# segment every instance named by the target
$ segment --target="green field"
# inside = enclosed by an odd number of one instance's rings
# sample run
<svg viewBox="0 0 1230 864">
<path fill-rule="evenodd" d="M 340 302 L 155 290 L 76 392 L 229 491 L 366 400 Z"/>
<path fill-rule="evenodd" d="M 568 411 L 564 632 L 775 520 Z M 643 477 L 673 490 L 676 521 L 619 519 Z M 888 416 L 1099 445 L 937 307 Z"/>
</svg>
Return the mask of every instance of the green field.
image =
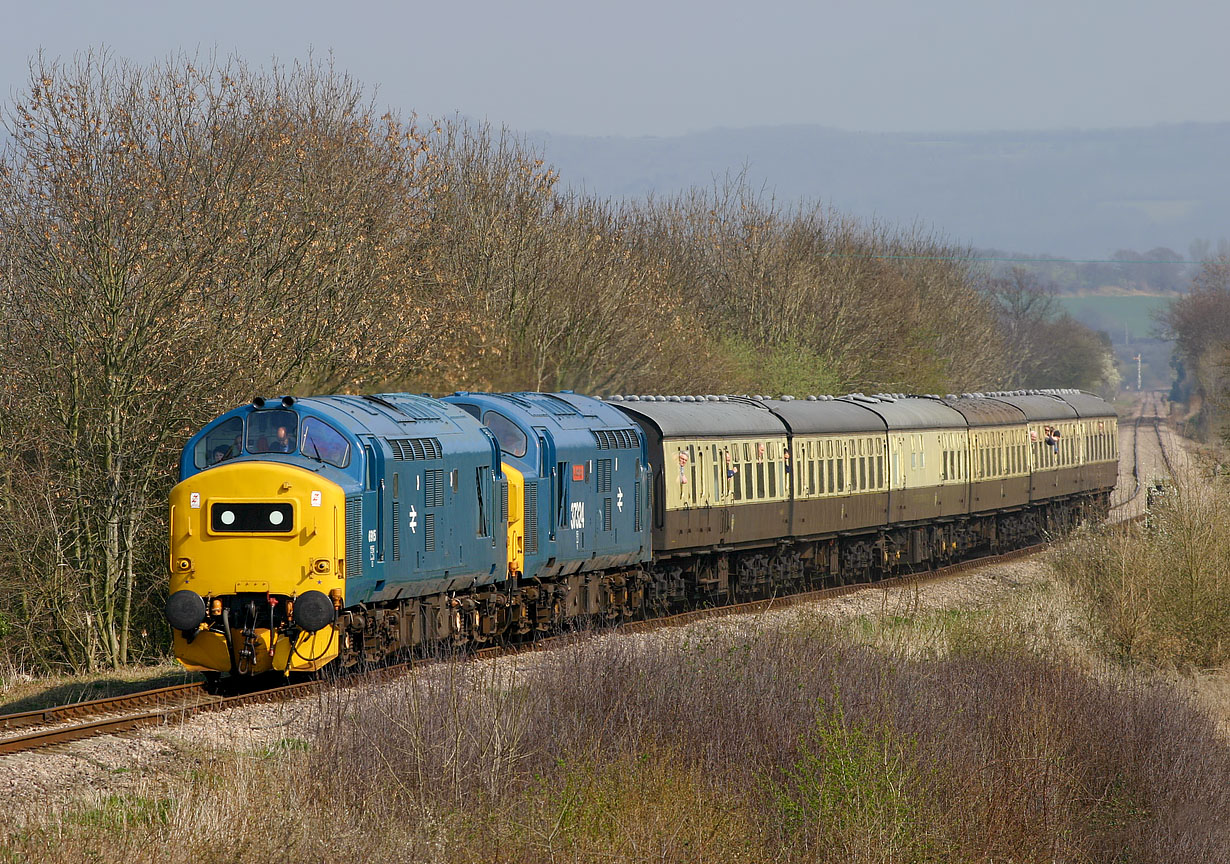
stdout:
<svg viewBox="0 0 1230 864">
<path fill-rule="evenodd" d="M 1133 295 L 1098 295 L 1062 296 L 1057 297 L 1061 309 L 1069 313 L 1072 317 L 1094 329 L 1107 332 L 1116 346 L 1125 342 L 1125 326 L 1127 334 L 1132 340 L 1152 338 L 1155 328 L 1154 312 L 1166 308 L 1173 296 Z"/>
</svg>

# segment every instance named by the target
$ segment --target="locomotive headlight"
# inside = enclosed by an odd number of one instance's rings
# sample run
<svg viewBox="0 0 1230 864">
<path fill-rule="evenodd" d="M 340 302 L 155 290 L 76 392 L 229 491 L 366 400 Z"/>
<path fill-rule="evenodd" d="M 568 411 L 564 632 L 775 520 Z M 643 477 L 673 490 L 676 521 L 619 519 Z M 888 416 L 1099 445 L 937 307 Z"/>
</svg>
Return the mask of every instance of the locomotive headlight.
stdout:
<svg viewBox="0 0 1230 864">
<path fill-rule="evenodd" d="M 319 558 L 314 561 L 313 569 L 316 573 L 323 574 L 330 572 L 331 564 L 328 558 Z"/>
<path fill-rule="evenodd" d="M 179 572 L 189 572 L 192 568 L 192 564 L 190 558 L 179 558 L 176 562 L 176 567 Z"/>
</svg>

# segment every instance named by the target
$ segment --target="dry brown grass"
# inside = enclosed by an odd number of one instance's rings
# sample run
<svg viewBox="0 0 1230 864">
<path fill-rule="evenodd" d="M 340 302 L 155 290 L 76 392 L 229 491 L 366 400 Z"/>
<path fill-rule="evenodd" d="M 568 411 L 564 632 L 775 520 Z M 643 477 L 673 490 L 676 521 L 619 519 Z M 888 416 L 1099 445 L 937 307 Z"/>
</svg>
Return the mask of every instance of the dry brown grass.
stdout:
<svg viewBox="0 0 1230 864">
<path fill-rule="evenodd" d="M 1230 487 L 1223 478 L 1207 478 L 1195 472 L 1182 474 L 1164 497 L 1155 501 L 1147 525 L 1097 528 L 1080 532 L 1055 552 L 1052 566 L 1084 603 L 1091 631 L 1099 635 L 1110 654 L 1128 662 L 1138 662 L 1159 667 L 1211 669 L 1230 662 Z"/>
<path fill-rule="evenodd" d="M 11 860 L 68 861 L 308 860 L 555 861 L 1083 861 L 1230 861 L 1230 747 L 1216 736 L 1211 720 L 1171 686 L 1101 681 L 1066 664 L 961 636 L 959 651 L 914 658 L 855 644 L 824 622 L 776 630 L 692 630 L 682 645 L 665 639 L 601 639 L 511 665 L 450 665 L 375 692 L 334 691 L 322 698 L 317 726 L 287 729 L 287 737 L 259 753 L 203 758 L 172 779 L 116 797 L 98 796 L 8 838 Z"/>
</svg>

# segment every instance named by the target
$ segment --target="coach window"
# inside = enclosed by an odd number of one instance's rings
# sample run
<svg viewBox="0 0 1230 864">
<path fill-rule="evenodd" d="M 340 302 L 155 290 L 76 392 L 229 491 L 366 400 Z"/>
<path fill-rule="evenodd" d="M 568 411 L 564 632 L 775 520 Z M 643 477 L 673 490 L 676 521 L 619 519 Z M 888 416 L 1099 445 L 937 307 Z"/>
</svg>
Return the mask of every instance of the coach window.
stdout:
<svg viewBox="0 0 1230 864">
<path fill-rule="evenodd" d="M 749 501 L 754 500 L 754 479 L 751 460 L 750 462 L 750 449 L 746 443 L 742 447 L 742 458 L 739 475 L 741 481 L 743 492 L 743 499 Z M 740 446 L 736 444 L 735 453 L 738 458 L 740 451 Z"/>
<path fill-rule="evenodd" d="M 242 455 L 243 421 L 238 417 L 233 417 L 208 431 L 196 444 L 194 450 L 194 463 L 196 468 L 203 468 Z"/>
<path fill-rule="evenodd" d="M 697 489 L 696 450 L 695 445 L 688 444 L 689 483 L 691 490 L 690 497 L 693 504 L 697 504 Z"/>
<path fill-rule="evenodd" d="M 528 443 L 526 434 L 510 419 L 495 411 L 489 411 L 484 415 L 483 422 L 494 434 L 503 452 L 518 458 L 524 458 L 527 452 Z"/>
<path fill-rule="evenodd" d="M 816 486 L 816 465 L 814 457 L 814 442 L 809 441 L 806 445 L 807 472 L 806 477 L 807 486 L 805 491 L 807 495 L 815 494 Z"/>
<path fill-rule="evenodd" d="M 777 454 L 775 446 L 771 441 L 765 445 L 765 454 L 768 498 L 772 498 L 776 497 L 778 470 Z"/>
<path fill-rule="evenodd" d="M 254 411 L 248 416 L 247 449 L 249 453 L 294 453 L 298 436 L 298 415 L 294 410 L 280 409 Z"/>
<path fill-rule="evenodd" d="M 756 479 L 755 496 L 757 500 L 762 500 L 765 496 L 765 476 L 764 453 L 764 444 L 756 441 L 755 446 Z"/>
</svg>

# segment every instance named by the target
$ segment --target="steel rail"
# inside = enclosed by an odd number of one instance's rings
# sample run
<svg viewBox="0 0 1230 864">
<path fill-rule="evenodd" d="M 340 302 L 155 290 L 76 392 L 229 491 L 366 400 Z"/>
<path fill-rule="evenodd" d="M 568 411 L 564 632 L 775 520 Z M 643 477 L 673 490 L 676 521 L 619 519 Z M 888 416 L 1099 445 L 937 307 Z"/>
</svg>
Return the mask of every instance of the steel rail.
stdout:
<svg viewBox="0 0 1230 864">
<path fill-rule="evenodd" d="M 68 720 L 94 716 L 171 700 L 183 701 L 184 697 L 204 695 L 204 685 L 201 681 L 79 702 L 22 712 L 0 715 L 0 730 L 20 729 L 63 722 Z"/>
</svg>

